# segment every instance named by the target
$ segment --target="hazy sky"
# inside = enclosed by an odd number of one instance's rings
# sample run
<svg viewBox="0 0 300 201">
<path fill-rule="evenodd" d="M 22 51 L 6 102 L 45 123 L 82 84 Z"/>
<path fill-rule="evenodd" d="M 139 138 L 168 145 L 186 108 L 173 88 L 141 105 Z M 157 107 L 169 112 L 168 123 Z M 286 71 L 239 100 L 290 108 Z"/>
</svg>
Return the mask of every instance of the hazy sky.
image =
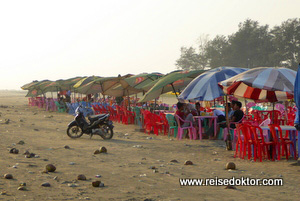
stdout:
<svg viewBox="0 0 300 201">
<path fill-rule="evenodd" d="M 180 56 L 180 46 L 194 46 L 199 36 L 207 34 L 212 38 L 218 34 L 228 35 L 238 30 L 238 24 L 248 18 L 259 21 L 261 25 L 268 24 L 272 27 L 290 18 L 300 17 L 300 0 L 113 0 L 83 1 L 69 0 L 50 1 L 38 0 L 34 1 L 28 0 L 2 0 L 0 4 L 0 64 L 1 70 L 0 89 L 19 89 L 22 85 L 32 81 L 46 79 L 55 80 L 87 75 L 112 76 L 123 75 L 129 73 L 136 74 L 144 72 L 156 72 L 167 73 L 176 69 L 175 62 Z"/>
</svg>

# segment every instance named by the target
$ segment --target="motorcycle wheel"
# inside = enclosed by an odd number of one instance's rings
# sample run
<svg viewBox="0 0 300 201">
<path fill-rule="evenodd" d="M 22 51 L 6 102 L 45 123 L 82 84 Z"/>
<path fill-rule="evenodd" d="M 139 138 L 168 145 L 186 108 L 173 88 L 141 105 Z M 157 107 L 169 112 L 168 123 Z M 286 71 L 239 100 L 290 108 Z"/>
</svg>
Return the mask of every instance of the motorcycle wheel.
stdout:
<svg viewBox="0 0 300 201">
<path fill-rule="evenodd" d="M 71 138 L 80 138 L 83 134 L 82 130 L 77 125 L 73 125 L 75 126 L 68 127 L 67 131 L 67 135 Z"/>
<path fill-rule="evenodd" d="M 111 128 L 107 125 L 103 125 L 103 127 L 107 132 L 101 135 L 101 137 L 105 140 L 111 139 L 113 136 L 113 129 Z"/>
</svg>

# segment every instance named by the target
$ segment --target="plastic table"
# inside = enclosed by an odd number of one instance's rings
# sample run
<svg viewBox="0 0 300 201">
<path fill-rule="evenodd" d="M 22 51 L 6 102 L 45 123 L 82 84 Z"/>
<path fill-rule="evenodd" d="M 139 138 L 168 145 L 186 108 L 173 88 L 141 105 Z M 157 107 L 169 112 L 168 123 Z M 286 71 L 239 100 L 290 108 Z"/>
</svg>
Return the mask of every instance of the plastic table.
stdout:
<svg viewBox="0 0 300 201">
<path fill-rule="evenodd" d="M 298 147 L 298 159 L 300 156 L 300 146 L 299 133 L 294 126 L 285 126 L 287 125 L 281 126 L 280 124 L 280 126 L 283 132 L 284 131 L 292 131 L 290 135 L 290 138 L 294 143 L 296 151 Z M 268 131 L 270 130 L 268 126 L 260 126 L 262 130 L 268 130 Z M 297 141 L 296 138 L 296 135 L 298 135 L 298 146 L 296 142 Z M 275 129 L 278 130 L 278 128 Z"/>
<path fill-rule="evenodd" d="M 202 137 L 202 129 L 201 120 L 204 119 L 210 119 L 214 120 L 214 134 L 215 138 L 217 135 L 217 131 L 216 127 L 217 123 L 217 116 L 194 116 L 195 119 L 198 119 L 199 131 L 199 138 L 201 141 Z"/>
</svg>

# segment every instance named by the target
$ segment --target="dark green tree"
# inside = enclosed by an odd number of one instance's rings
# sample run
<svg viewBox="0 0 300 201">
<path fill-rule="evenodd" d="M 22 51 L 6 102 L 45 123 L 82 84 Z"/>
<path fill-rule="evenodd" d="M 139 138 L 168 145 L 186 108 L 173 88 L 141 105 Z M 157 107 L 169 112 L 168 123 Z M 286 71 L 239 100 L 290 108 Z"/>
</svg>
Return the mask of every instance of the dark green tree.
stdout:
<svg viewBox="0 0 300 201">
<path fill-rule="evenodd" d="M 235 33 L 229 36 L 229 43 L 230 45 L 227 51 L 229 51 L 228 57 L 228 61 L 232 66 L 245 67 L 249 68 L 263 66 L 273 66 L 276 64 L 272 59 L 272 55 L 275 50 L 275 48 L 271 41 L 272 37 L 268 29 L 268 25 L 260 26 L 258 22 L 248 19 L 244 22 L 239 24 L 239 30 Z"/>
<path fill-rule="evenodd" d="M 181 47 L 181 54 L 179 59 L 177 60 L 176 61 L 176 65 L 178 69 L 189 70 L 195 70 L 204 69 L 206 66 L 207 68 L 208 60 L 206 53 L 206 49 L 209 39 L 208 40 L 208 35 L 202 35 L 198 38 L 197 42 L 198 48 L 198 52 L 195 48 L 191 47 L 187 48 L 188 47 Z"/>
<path fill-rule="evenodd" d="M 176 61 L 176 65 L 178 69 L 189 70 L 193 70 L 200 69 L 201 67 L 201 65 L 199 61 L 199 56 L 196 52 L 196 50 L 192 47 L 186 48 L 188 47 L 181 47 L 181 54 L 179 59 L 177 60 Z"/>
<path fill-rule="evenodd" d="M 228 62 L 228 50 L 227 52 L 229 45 L 228 40 L 225 36 L 221 35 L 217 35 L 213 40 L 209 41 L 208 42 L 208 43 L 205 50 L 206 54 L 206 56 L 208 59 L 208 63 L 209 63 L 211 68 L 213 68 L 221 66 L 225 66 L 230 64 L 230 62 Z"/>
<path fill-rule="evenodd" d="M 280 26 L 275 26 L 271 31 L 271 32 L 273 36 L 273 41 L 275 48 L 274 57 L 275 57 L 280 60 L 281 67 L 282 66 L 284 66 L 297 70 L 298 64 L 300 60 L 299 56 L 300 52 L 300 18 L 296 18 L 294 19 L 287 19 L 289 20 L 283 22 Z"/>
</svg>

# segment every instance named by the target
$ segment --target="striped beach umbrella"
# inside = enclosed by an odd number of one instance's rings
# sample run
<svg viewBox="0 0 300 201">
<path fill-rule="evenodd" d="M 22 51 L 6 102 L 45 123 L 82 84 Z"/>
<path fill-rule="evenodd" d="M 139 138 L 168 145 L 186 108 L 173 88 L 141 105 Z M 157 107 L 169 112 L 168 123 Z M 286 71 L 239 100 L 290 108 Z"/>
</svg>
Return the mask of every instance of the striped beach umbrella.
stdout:
<svg viewBox="0 0 300 201">
<path fill-rule="evenodd" d="M 218 67 L 205 72 L 205 73 L 201 74 L 189 83 L 189 85 L 185 88 L 181 94 L 180 93 L 179 99 L 184 100 L 190 100 L 207 101 L 211 101 L 219 97 L 224 96 L 224 92 L 223 91 L 218 84 L 220 82 L 232 77 L 245 71 L 249 69 L 244 68 L 230 67 Z"/>
<path fill-rule="evenodd" d="M 255 100 L 273 102 L 281 101 L 293 98 L 294 90 L 294 86 L 296 75 L 296 71 L 287 68 L 277 67 L 257 67 L 259 68 L 254 68 L 228 79 L 220 83 L 223 87 L 224 93 L 238 97 L 241 97 Z"/>
</svg>

